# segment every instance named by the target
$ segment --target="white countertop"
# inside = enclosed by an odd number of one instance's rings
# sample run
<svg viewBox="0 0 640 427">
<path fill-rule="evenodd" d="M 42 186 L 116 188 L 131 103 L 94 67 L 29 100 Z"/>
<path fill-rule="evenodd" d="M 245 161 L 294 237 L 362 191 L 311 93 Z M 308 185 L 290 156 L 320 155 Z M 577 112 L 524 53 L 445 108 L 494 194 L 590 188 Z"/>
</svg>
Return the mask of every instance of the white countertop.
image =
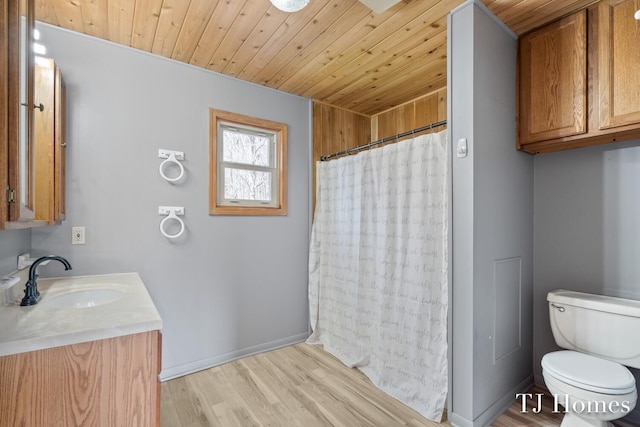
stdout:
<svg viewBox="0 0 640 427">
<path fill-rule="evenodd" d="M 42 297 L 37 305 L 23 307 L 19 306 L 19 301 L 13 305 L 0 307 L 0 356 L 80 343 L 157 330 L 162 329 L 162 321 L 138 273 L 115 274 L 44 279 L 38 279 L 37 284 Z M 122 292 L 124 296 L 114 302 L 94 307 L 78 308 L 71 307 L 55 308 L 48 305 L 47 300 L 52 301 L 55 297 L 68 293 L 86 290 L 107 290 Z"/>
</svg>

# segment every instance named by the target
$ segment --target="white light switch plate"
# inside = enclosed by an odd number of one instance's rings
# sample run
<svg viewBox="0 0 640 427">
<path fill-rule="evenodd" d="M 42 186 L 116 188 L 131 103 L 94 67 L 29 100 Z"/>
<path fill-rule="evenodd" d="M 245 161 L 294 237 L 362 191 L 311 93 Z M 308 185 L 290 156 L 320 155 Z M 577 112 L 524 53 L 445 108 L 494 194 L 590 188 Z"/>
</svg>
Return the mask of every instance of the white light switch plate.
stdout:
<svg viewBox="0 0 640 427">
<path fill-rule="evenodd" d="M 457 158 L 462 158 L 466 157 L 468 153 L 468 149 L 467 140 L 466 138 L 461 138 L 457 141 L 456 154 Z"/>
</svg>

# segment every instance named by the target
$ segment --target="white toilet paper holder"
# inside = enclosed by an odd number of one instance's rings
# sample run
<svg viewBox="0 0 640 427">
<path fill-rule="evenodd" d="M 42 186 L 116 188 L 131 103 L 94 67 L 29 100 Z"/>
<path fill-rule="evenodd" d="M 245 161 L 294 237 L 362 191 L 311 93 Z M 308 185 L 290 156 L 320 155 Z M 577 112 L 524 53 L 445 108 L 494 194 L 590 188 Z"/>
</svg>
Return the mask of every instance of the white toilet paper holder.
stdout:
<svg viewBox="0 0 640 427">
<path fill-rule="evenodd" d="M 183 176 L 185 171 L 184 167 L 180 161 L 185 159 L 184 152 L 168 150 L 164 149 L 159 149 L 157 157 L 167 159 L 160 163 L 159 172 L 163 179 L 167 181 L 172 183 L 180 180 Z M 180 171 L 177 177 L 172 178 L 166 175 L 165 171 L 165 167 L 173 164 L 173 165 L 177 165 Z"/>
<path fill-rule="evenodd" d="M 184 233 L 185 229 L 185 225 L 183 221 L 178 217 L 184 215 L 184 207 L 159 206 L 158 211 L 158 215 L 167 215 L 160 223 L 160 231 L 166 238 L 171 239 L 175 239 L 179 237 Z M 178 222 L 180 226 L 180 230 L 174 234 L 169 234 L 165 229 L 166 224 L 171 220 L 173 220 Z"/>
</svg>

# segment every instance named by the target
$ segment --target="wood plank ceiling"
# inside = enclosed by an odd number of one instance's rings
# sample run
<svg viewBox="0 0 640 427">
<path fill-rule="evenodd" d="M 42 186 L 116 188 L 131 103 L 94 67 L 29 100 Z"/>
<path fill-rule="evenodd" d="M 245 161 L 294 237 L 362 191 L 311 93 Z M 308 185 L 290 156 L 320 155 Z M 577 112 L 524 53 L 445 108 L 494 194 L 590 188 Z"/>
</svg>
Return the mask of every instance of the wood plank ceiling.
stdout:
<svg viewBox="0 0 640 427">
<path fill-rule="evenodd" d="M 256 83 L 327 103 L 367 115 L 375 114 L 446 86 L 446 21 L 448 12 L 464 0 L 404 0 L 380 14 L 376 14 L 357 0 L 311 0 L 301 12 L 285 13 L 272 6 L 269 0 L 35 0 L 37 20 L 156 54 Z M 547 22 L 588 5 L 594 0 L 484 0 L 485 4 L 519 35 Z"/>
</svg>

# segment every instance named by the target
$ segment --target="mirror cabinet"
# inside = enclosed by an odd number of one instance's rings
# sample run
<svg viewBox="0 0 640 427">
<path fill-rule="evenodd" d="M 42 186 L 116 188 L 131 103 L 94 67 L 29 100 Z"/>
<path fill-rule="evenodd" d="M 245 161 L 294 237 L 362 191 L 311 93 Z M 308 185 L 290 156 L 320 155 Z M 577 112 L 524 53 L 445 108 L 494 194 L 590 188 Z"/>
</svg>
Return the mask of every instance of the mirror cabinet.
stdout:
<svg viewBox="0 0 640 427">
<path fill-rule="evenodd" d="M 25 228 L 55 224 L 64 219 L 64 187 L 66 140 L 65 126 L 66 104 L 66 88 L 60 71 L 53 60 L 36 54 L 34 47 L 34 0 L 0 0 L 0 74 L 3 78 L 0 82 L 0 119 L 3 123 L 0 144 L 2 155 L 0 162 L 0 183 L 4 189 L 0 195 L 0 229 Z"/>
</svg>

